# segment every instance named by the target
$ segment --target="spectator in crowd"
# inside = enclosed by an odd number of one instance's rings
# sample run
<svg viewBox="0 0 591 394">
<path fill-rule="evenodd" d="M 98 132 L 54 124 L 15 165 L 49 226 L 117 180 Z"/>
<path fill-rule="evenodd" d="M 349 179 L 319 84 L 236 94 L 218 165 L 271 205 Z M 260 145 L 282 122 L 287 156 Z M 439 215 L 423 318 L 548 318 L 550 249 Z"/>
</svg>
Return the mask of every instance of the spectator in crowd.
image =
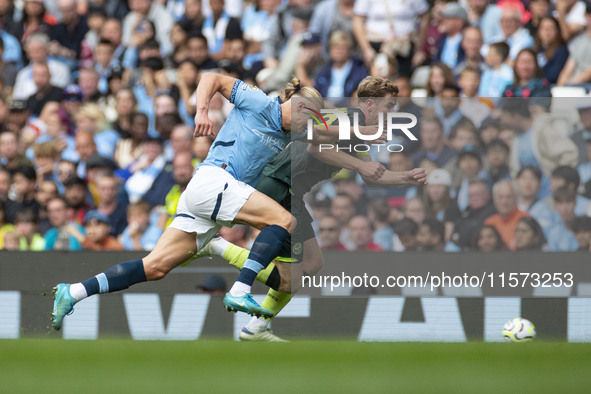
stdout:
<svg viewBox="0 0 591 394">
<path fill-rule="evenodd" d="M 368 212 L 368 216 L 374 230 L 373 237 L 373 242 L 379 246 L 383 250 L 393 250 L 393 231 L 388 221 L 390 211 L 390 207 L 385 199 L 376 199 L 369 202 Z"/>
<path fill-rule="evenodd" d="M 235 39 L 242 39 L 242 31 L 240 27 L 240 23 L 234 18 L 233 18 L 224 10 L 225 4 L 225 0 L 209 0 L 209 4 L 211 9 L 211 14 L 205 18 L 202 28 L 202 33 L 207 39 L 209 51 L 213 58 L 217 60 L 224 58 L 227 50 L 228 41 Z"/>
<path fill-rule="evenodd" d="M 467 0 L 468 8 L 468 18 L 471 25 L 479 28 L 482 32 L 482 37 L 485 44 L 492 44 L 494 38 L 500 36 L 502 33 L 500 22 L 502 11 L 498 6 L 486 0 Z"/>
<path fill-rule="evenodd" d="M 82 16 L 77 13 L 75 0 L 58 0 L 57 4 L 61 15 L 61 22 L 51 29 L 51 41 L 48 47 L 49 54 L 67 62 L 71 69 L 75 69 L 78 65 L 78 61 L 81 57 L 82 49 L 82 43 L 88 30 L 86 16 Z"/>
<path fill-rule="evenodd" d="M 491 225 L 482 225 L 474 234 L 474 235 L 471 249 L 476 251 L 485 252 L 490 252 L 501 251 L 508 250 L 502 239 L 499 233 L 495 227 Z"/>
<path fill-rule="evenodd" d="M 545 236 L 539 223 L 532 217 L 522 217 L 519 221 L 515 230 L 515 251 L 541 251 L 546 242 Z"/>
<path fill-rule="evenodd" d="M 5 203 L 8 199 L 8 193 L 10 189 L 11 185 L 11 176 L 10 172 L 5 169 L 4 167 L 0 166 L 0 202 Z M 5 209 L 3 204 L 1 208 L 2 212 L 2 216 L 4 214 L 3 210 Z M 2 221 L 0 221 L 1 226 Z M 1 217 L 4 219 L 4 216 Z"/>
<path fill-rule="evenodd" d="M 443 8 L 441 12 L 442 19 L 441 30 L 444 34 L 438 39 L 436 61 L 444 63 L 453 70 L 459 63 L 463 61 L 465 54 L 463 47 L 461 44 L 463 37 L 463 30 L 468 20 L 468 16 L 466 10 L 456 2 L 449 2 Z"/>
<path fill-rule="evenodd" d="M 519 136 L 513 140 L 511 148 L 510 168 L 512 174 L 516 174 L 517 170 L 526 165 L 532 165 L 540 168 L 545 177 L 549 177 L 553 169 L 562 165 L 576 166 L 577 160 L 577 149 L 573 142 L 567 137 L 568 132 L 562 124 L 555 122 L 551 114 L 543 113 L 532 115 L 527 101 L 511 99 L 501 105 L 502 115 L 500 119 L 503 126 L 508 126 L 519 131 Z M 542 190 L 547 190 L 547 180 L 543 179 Z"/>
<path fill-rule="evenodd" d="M 82 226 L 77 223 L 69 221 L 67 211 L 67 205 L 64 199 L 59 197 L 51 199 L 47 204 L 49 219 L 52 226 L 45 235 L 45 250 L 81 250 L 82 246 L 79 240 L 79 233 L 84 235 L 84 230 Z"/>
<path fill-rule="evenodd" d="M 98 154 L 96 144 L 94 140 L 94 136 L 91 132 L 87 131 L 79 131 L 76 135 L 75 140 L 77 153 L 79 154 L 80 160 L 78 163 L 76 172 L 79 177 L 85 179 L 86 177 L 87 163 L 91 157 Z"/>
<path fill-rule="evenodd" d="M 485 145 L 485 156 L 488 166 L 488 170 L 486 174 L 486 178 L 489 183 L 489 188 L 492 189 L 493 185 L 500 180 L 510 178 L 508 163 L 510 151 L 508 146 L 502 141 L 498 139 L 494 139 Z"/>
<path fill-rule="evenodd" d="M 427 93 L 428 97 L 440 97 L 443 90 L 446 85 L 450 86 L 455 84 L 455 79 L 454 74 L 451 68 L 446 65 L 442 63 L 436 63 L 430 66 L 427 87 Z"/>
<path fill-rule="evenodd" d="M 120 235 L 123 232 L 127 225 L 127 207 L 117 199 L 118 189 L 118 181 L 116 177 L 110 174 L 102 174 L 96 180 L 96 190 L 98 201 L 97 210 L 109 218 L 111 229 L 111 235 L 116 236 Z"/>
<path fill-rule="evenodd" d="M 581 195 L 577 194 L 577 191 L 580 185 L 580 178 L 576 169 L 570 166 L 560 166 L 553 169 L 550 179 L 550 187 L 553 194 L 559 187 L 565 187 L 572 191 L 575 195 L 576 199 L 575 212 L 576 216 L 584 216 L 589 212 L 590 206 L 590 200 Z M 550 201 L 546 201 L 551 205 Z"/>
<path fill-rule="evenodd" d="M 108 217 L 96 210 L 92 210 L 87 212 L 84 218 L 84 229 L 86 236 L 82 233 L 77 236 L 82 237 L 79 241 L 80 241 L 84 250 L 91 250 L 95 251 L 108 250 L 122 250 L 124 249 L 119 240 L 110 234 L 110 226 Z"/>
<path fill-rule="evenodd" d="M 332 34 L 338 30 L 353 34 L 353 12 L 355 0 L 326 0 L 317 4 L 310 20 L 309 31 L 312 35 L 317 35 L 320 39 L 321 49 L 325 58 L 329 57 L 328 56 L 329 40 Z"/>
<path fill-rule="evenodd" d="M 130 123 L 127 137 L 117 141 L 117 143 L 114 154 L 114 159 L 119 168 L 125 169 L 141 158 L 144 152 L 144 142 L 148 135 L 149 119 L 144 113 L 136 112 L 130 115 Z"/>
<path fill-rule="evenodd" d="M 339 235 L 341 231 L 341 225 L 338 219 L 333 216 L 328 215 L 323 217 L 318 220 L 318 232 L 320 244 L 323 251 L 336 250 L 346 250 L 345 246 L 341 243 L 339 239 Z"/>
<path fill-rule="evenodd" d="M 455 84 L 446 84 L 441 91 L 439 98 L 440 99 L 435 101 L 434 109 L 436 114 L 442 122 L 446 138 L 453 138 L 452 129 L 457 125 L 468 120 L 462 113 L 460 109 L 460 92 L 458 86 Z"/>
<path fill-rule="evenodd" d="M 93 134 L 98 153 L 102 156 L 111 159 L 113 158 L 116 145 L 120 138 L 119 134 L 115 131 L 107 127 L 106 120 L 103 113 L 98 105 L 91 103 L 87 103 L 80 108 L 76 115 L 77 132 L 87 132 Z"/>
<path fill-rule="evenodd" d="M 92 102 L 97 102 L 101 95 L 101 94 L 98 88 L 99 84 L 100 78 L 98 71 L 91 67 L 83 67 L 79 69 L 78 78 L 78 84 L 82 92 L 82 99 L 83 103 Z"/>
<path fill-rule="evenodd" d="M 120 239 L 121 243 L 126 250 L 152 250 L 162 234 L 162 230 L 155 224 L 150 222 L 150 206 L 141 200 L 128 206 L 127 211 L 127 219 L 128 225 L 122 234 Z"/>
<path fill-rule="evenodd" d="M 46 34 L 40 33 L 36 33 L 31 35 L 26 41 L 25 49 L 27 57 L 30 62 L 27 66 L 19 70 L 16 76 L 14 87 L 13 99 L 26 99 L 37 91 L 33 78 L 33 65 L 36 63 L 47 63 L 51 72 L 51 76 L 50 81 L 52 85 L 61 88 L 65 88 L 71 82 L 71 76 L 69 68 L 63 63 L 52 58 L 48 58 L 48 51 L 49 38 Z"/>
<path fill-rule="evenodd" d="M 15 230 L 14 225 L 6 222 L 5 213 L 5 208 L 6 202 L 5 204 L 4 200 L 0 199 L 0 250 L 4 249 L 4 238 L 7 233 L 16 231 Z"/>
<path fill-rule="evenodd" d="M 542 69 L 542 76 L 549 84 L 556 84 L 560 73 L 568 60 L 569 54 L 566 43 L 561 34 L 559 23 L 555 18 L 549 17 L 543 17 L 540 22 L 535 38 L 538 64 Z"/>
<path fill-rule="evenodd" d="M 359 84 L 369 73 L 363 64 L 363 61 L 352 57 L 351 52 L 353 48 L 353 41 L 348 32 L 336 31 L 331 35 L 329 52 L 330 56 L 330 60 L 328 64 L 319 71 L 316 79 L 315 88 L 325 97 L 351 97 Z"/>
<path fill-rule="evenodd" d="M 516 179 L 515 177 L 518 196 L 518 206 L 520 210 L 530 212 L 535 205 L 539 202 L 538 196 L 541 186 L 542 174 L 538 167 L 529 165 L 521 168 L 517 174 Z"/>
<path fill-rule="evenodd" d="M 19 238 L 19 251 L 41 251 L 45 249 L 45 240 L 38 230 L 39 219 L 36 213 L 31 209 L 25 209 L 16 213 L 15 220 L 15 228 Z"/>
<path fill-rule="evenodd" d="M 478 92 L 480 84 L 481 73 L 478 69 L 468 66 L 461 71 L 458 82 L 458 86 L 461 90 L 461 99 L 459 109 L 461 113 L 477 127 L 479 127 L 486 118 L 490 116 L 491 112 L 492 103 L 489 99 L 478 97 Z"/>
<path fill-rule="evenodd" d="M 464 57 L 463 60 L 458 62 L 454 69 L 454 73 L 457 77 L 464 69 L 469 68 L 479 71 L 479 74 L 484 72 L 486 65 L 481 52 L 483 45 L 483 38 L 481 30 L 477 27 L 473 26 L 469 26 L 464 29 L 461 43 L 461 47 L 464 53 Z"/>
<path fill-rule="evenodd" d="M 38 220 L 38 230 L 41 234 L 45 234 L 45 233 L 51 226 L 48 219 L 47 206 L 47 202 L 51 199 L 60 195 L 58 188 L 55 182 L 47 180 L 38 182 L 38 188 L 36 192 L 36 201 L 40 204 L 39 212 L 37 216 Z"/>
<path fill-rule="evenodd" d="M 18 135 L 11 131 L 0 132 L 0 163 L 4 169 L 6 169 L 12 176 L 18 168 L 22 166 L 32 166 L 32 162 L 23 155 L 19 153 L 18 144 Z"/>
<path fill-rule="evenodd" d="M 589 251 L 591 247 L 591 218 L 587 216 L 577 217 L 573 222 L 571 227 L 576 239 L 579 246 L 578 250 L 583 251 Z"/>
<path fill-rule="evenodd" d="M 436 169 L 430 173 L 427 179 L 427 185 L 424 190 L 423 200 L 426 208 L 428 218 L 433 218 L 443 223 L 446 219 L 447 210 L 452 206 L 451 195 L 451 190 L 452 178 L 449 172 L 444 169 Z"/>
<path fill-rule="evenodd" d="M 586 5 L 584 1 L 574 0 L 556 0 L 556 11 L 558 22 L 559 20 L 560 31 L 565 41 L 568 41 L 577 36 L 581 32 L 582 32 L 587 24 L 584 16 Z"/>
<path fill-rule="evenodd" d="M 507 180 L 497 182 L 493 188 L 493 201 L 497 213 L 492 215 L 485 220 L 483 224 L 489 224 L 495 227 L 500 234 L 504 242 L 510 250 L 515 250 L 515 229 L 519 220 L 523 217 L 529 216 L 529 214 L 518 209 L 517 204 L 517 194 L 514 186 L 511 181 Z"/>
<path fill-rule="evenodd" d="M 18 234 L 15 230 L 11 230 L 4 233 L 3 244 L 3 249 L 9 251 L 19 251 L 20 247 L 20 238 Z"/>
<path fill-rule="evenodd" d="M 569 57 L 559 76 L 557 83 L 558 86 L 588 84 L 591 80 L 591 5 L 587 4 L 585 11 L 585 19 L 586 25 L 585 30 L 571 41 L 569 45 Z"/>
<path fill-rule="evenodd" d="M 356 215 L 356 210 L 354 200 L 349 194 L 339 193 L 331 200 L 330 211 L 331 215 L 339 220 L 342 230 L 340 234 L 340 242 L 348 249 L 353 249 L 354 247 L 349 236 L 348 224 L 352 217 Z"/>
<path fill-rule="evenodd" d="M 491 42 L 497 42 L 502 41 L 507 43 L 509 47 L 509 54 L 510 64 L 514 61 L 520 51 L 525 48 L 531 47 L 534 45 L 534 41 L 528 30 L 523 27 L 521 19 L 521 11 L 511 6 L 503 7 L 500 23 L 502 34 L 493 38 Z"/>
<path fill-rule="evenodd" d="M 47 180 L 54 182 L 58 187 L 61 194 L 64 190 L 63 184 L 59 182 L 57 174 L 57 165 L 60 155 L 57 147 L 53 142 L 49 141 L 49 142 L 40 143 L 35 145 L 34 148 L 36 167 L 38 181 Z"/>
<path fill-rule="evenodd" d="M 543 79 L 542 71 L 538 64 L 536 52 L 531 48 L 523 48 L 515 58 L 513 67 L 514 73 L 513 83 L 505 87 L 503 97 L 522 97 L 526 98 L 533 97 L 551 97 L 547 81 Z"/>
<path fill-rule="evenodd" d="M 32 77 L 36 88 L 36 92 L 27 98 L 27 105 L 33 115 L 39 116 L 44 106 L 51 101 L 60 101 L 62 97 L 63 89 L 52 85 L 50 77 L 50 70 L 47 63 L 38 62 L 33 64 L 32 69 Z"/>
<path fill-rule="evenodd" d="M 589 141 L 591 141 L 591 101 L 583 99 L 577 99 L 577 111 L 579 116 L 581 128 L 572 133 L 570 137 L 577 147 L 578 149 L 578 158 L 579 172 L 581 176 L 582 183 L 586 183 L 591 177 L 587 175 L 586 171 L 581 169 L 581 165 L 585 166 L 589 166 L 589 158 L 591 157 L 588 153 L 589 147 Z"/>
<path fill-rule="evenodd" d="M 172 45 L 169 39 L 170 31 L 174 23 L 174 20 L 166 8 L 157 1 L 149 0 L 134 0 L 130 2 L 131 12 L 126 15 L 122 22 L 123 33 L 122 43 L 127 46 L 130 44 L 133 32 L 138 22 L 145 18 L 149 20 L 155 25 L 156 37 L 161 46 L 162 54 L 166 56 L 172 52 Z"/>
<path fill-rule="evenodd" d="M 426 219 L 427 215 L 426 209 L 425 205 L 421 199 L 417 197 L 406 200 L 403 209 L 403 213 L 405 218 L 410 218 L 418 224 L 420 224 Z"/>
<path fill-rule="evenodd" d="M 162 141 L 158 138 L 149 138 L 144 141 L 143 147 L 144 153 L 138 160 L 131 165 L 130 170 L 133 175 L 125 182 L 125 188 L 129 196 L 130 202 L 134 203 L 140 200 L 150 189 L 158 176 L 164 168 L 166 163 L 163 153 Z"/>
<path fill-rule="evenodd" d="M 425 157 L 435 161 L 440 168 L 444 166 L 456 155 L 456 151 L 447 145 L 445 139 L 444 127 L 441 121 L 438 117 L 430 116 L 432 117 L 426 116 L 421 119 L 420 127 L 421 145 L 421 149 L 412 156 L 414 165 L 416 168 Z"/>
<path fill-rule="evenodd" d="M 37 176 L 35 169 L 31 166 L 20 166 L 15 172 L 13 176 L 14 188 L 16 195 L 14 200 L 8 200 L 6 207 L 6 220 L 12 223 L 18 211 L 29 208 L 33 210 L 37 215 L 39 212 L 40 205 L 35 198 L 35 192 Z"/>
<path fill-rule="evenodd" d="M 418 250 L 425 251 L 435 251 L 440 252 L 444 250 L 444 226 L 442 222 L 432 218 L 428 218 L 420 225 L 417 233 L 417 237 Z"/>
<path fill-rule="evenodd" d="M 529 21 L 524 26 L 529 32 L 532 37 L 536 36 L 540 25 L 541 19 L 545 17 L 550 16 L 550 11 L 551 7 L 550 0 L 531 0 L 529 5 L 529 9 L 531 13 L 531 17 Z"/>
<path fill-rule="evenodd" d="M 128 138 L 130 132 L 132 117 L 136 112 L 135 111 L 137 107 L 137 100 L 132 90 L 127 88 L 123 88 L 119 90 L 115 96 L 115 102 L 116 120 L 113 124 L 113 129 L 118 132 L 121 138 Z"/>
<path fill-rule="evenodd" d="M 509 46 L 504 42 L 498 42 L 490 45 L 488 49 L 488 53 L 485 59 L 487 67 L 482 76 L 479 89 L 479 95 L 483 97 L 489 97 L 496 98 L 501 97 L 504 91 L 505 87 L 513 82 L 514 76 L 510 66 L 506 62 L 509 55 Z"/>
<path fill-rule="evenodd" d="M 165 203 L 164 205 L 168 214 L 167 223 L 170 224 L 174 218 L 180 197 L 182 193 L 186 188 L 193 175 L 194 169 L 190 152 L 178 152 L 175 156 L 172 162 L 173 168 L 173 176 L 175 184 L 168 192 L 165 198 Z"/>
<path fill-rule="evenodd" d="M 82 178 L 74 177 L 66 181 L 64 197 L 68 207 L 68 219 L 81 225 L 84 225 L 84 218 L 86 214 L 91 208 L 90 204 L 87 203 L 87 195 L 88 193 L 86 184 Z"/>
<path fill-rule="evenodd" d="M 407 217 L 405 217 L 398 222 L 394 227 L 395 236 L 394 239 L 394 251 L 416 251 L 418 247 L 417 237 L 419 225 L 413 220 Z"/>
<path fill-rule="evenodd" d="M 491 203 L 490 192 L 485 181 L 479 179 L 470 182 L 468 189 L 468 206 L 455 220 L 452 234 L 450 240 L 446 246 L 446 251 L 458 251 L 470 247 L 473 235 L 479 227 L 481 227 L 485 220 L 496 212 L 494 205 Z"/>
<path fill-rule="evenodd" d="M 574 233 L 572 230 L 573 223 L 576 218 L 575 210 L 576 200 L 576 193 L 567 186 L 563 186 L 556 189 L 553 193 L 553 203 L 557 214 L 557 219 L 550 230 L 548 236 L 548 242 L 549 250 L 554 251 L 576 251 L 579 247 Z"/>
<path fill-rule="evenodd" d="M 57 20 L 54 16 L 47 12 L 43 1 L 39 0 L 25 0 L 24 5 L 22 19 L 19 21 L 13 20 L 10 31 L 20 42 L 25 43 L 33 34 L 49 34 L 52 28 L 57 24 Z"/>
<path fill-rule="evenodd" d="M 370 64 L 376 53 L 380 52 L 395 55 L 400 66 L 400 74 L 410 76 L 413 52 L 413 40 L 418 48 L 423 48 L 429 25 L 428 3 L 424 0 L 419 0 L 411 2 L 403 2 L 392 0 L 385 1 L 367 0 L 357 0 L 354 7 L 353 30 L 356 40 L 362 51 L 366 64 Z M 417 20 L 420 20 L 418 31 L 415 27 Z"/>
<path fill-rule="evenodd" d="M 485 175 L 482 171 L 482 159 L 477 149 L 470 145 L 466 145 L 458 154 L 457 160 L 458 178 L 457 176 L 458 182 L 455 186 L 457 191 L 457 204 L 460 211 L 464 211 L 467 207 L 469 203 L 469 194 L 468 190 L 470 181 L 477 179 L 484 179 Z"/>
<path fill-rule="evenodd" d="M 227 291 L 227 286 L 226 282 L 222 276 L 218 275 L 210 275 L 205 278 L 203 282 L 196 287 L 201 290 L 202 293 L 207 294 L 219 296 L 223 296 Z"/>
<path fill-rule="evenodd" d="M 474 124 L 468 119 L 464 118 L 459 122 L 453 126 L 453 127 L 450 131 L 450 138 L 449 145 L 457 151 L 459 152 L 468 146 L 475 148 L 477 148 L 479 144 L 479 139 L 477 134 L 477 130 Z"/>
</svg>

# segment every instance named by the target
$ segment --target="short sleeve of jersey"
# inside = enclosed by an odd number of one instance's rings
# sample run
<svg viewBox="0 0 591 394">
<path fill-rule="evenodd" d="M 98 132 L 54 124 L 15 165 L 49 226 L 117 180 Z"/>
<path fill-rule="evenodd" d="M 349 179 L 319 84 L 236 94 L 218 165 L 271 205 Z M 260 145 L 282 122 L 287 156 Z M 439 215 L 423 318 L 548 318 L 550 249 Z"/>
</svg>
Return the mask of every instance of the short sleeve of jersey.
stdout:
<svg viewBox="0 0 591 394">
<path fill-rule="evenodd" d="M 356 0 L 354 6 L 354 14 L 363 16 L 367 16 L 372 0 Z"/>
<path fill-rule="evenodd" d="M 260 112 L 267 108 L 271 99 L 257 87 L 249 85 L 240 80 L 237 80 L 233 87 L 230 98 L 230 102 L 240 109 L 249 110 L 255 112 Z"/>
</svg>

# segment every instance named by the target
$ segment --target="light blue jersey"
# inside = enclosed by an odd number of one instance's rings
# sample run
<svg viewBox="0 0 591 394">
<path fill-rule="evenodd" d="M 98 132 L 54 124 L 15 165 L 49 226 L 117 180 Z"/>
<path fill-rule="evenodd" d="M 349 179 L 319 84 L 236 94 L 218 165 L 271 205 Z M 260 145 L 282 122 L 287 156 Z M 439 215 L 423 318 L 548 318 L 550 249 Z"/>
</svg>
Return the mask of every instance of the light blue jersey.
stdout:
<svg viewBox="0 0 591 394">
<path fill-rule="evenodd" d="M 291 134 L 282 128 L 282 122 L 281 101 L 277 98 L 270 98 L 257 88 L 237 80 L 232 90 L 230 100 L 235 106 L 222 127 L 210 149 L 207 158 L 199 165 L 221 167 L 226 163 L 226 171 L 236 179 L 252 186 L 256 184 L 264 167 L 270 159 L 285 149 L 291 138 Z"/>
</svg>

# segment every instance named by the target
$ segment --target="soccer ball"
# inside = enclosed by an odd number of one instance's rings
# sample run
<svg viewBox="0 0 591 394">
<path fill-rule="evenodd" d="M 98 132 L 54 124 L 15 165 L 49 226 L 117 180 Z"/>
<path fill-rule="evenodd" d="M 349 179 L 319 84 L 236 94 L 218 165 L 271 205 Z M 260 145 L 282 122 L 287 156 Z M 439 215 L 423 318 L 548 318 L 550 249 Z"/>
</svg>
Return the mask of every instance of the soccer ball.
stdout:
<svg viewBox="0 0 591 394">
<path fill-rule="evenodd" d="M 536 333 L 534 324 L 528 320 L 520 317 L 511 320 L 505 323 L 503 327 L 502 333 L 506 342 L 527 342 L 532 341 L 535 337 Z"/>
</svg>

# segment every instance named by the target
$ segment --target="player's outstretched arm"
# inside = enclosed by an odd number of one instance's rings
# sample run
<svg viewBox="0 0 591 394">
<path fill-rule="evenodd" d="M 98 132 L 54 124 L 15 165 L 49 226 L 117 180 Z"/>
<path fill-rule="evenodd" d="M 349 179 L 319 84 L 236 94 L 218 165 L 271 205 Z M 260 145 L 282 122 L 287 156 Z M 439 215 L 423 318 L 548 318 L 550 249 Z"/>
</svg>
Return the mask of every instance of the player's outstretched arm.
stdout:
<svg viewBox="0 0 591 394">
<path fill-rule="evenodd" d="M 194 137 L 213 135 L 213 130 L 212 123 L 208 116 L 208 111 L 210 102 L 215 93 L 220 92 L 223 96 L 229 100 L 236 80 L 235 78 L 213 73 L 204 73 L 199 82 L 196 92 L 196 106 L 195 125 Z"/>
<path fill-rule="evenodd" d="M 359 158 L 334 149 L 325 150 L 321 150 L 321 146 L 311 144 L 308 148 L 309 153 L 310 153 L 318 159 L 330 165 L 347 169 L 358 172 L 365 181 L 365 177 L 369 180 L 377 180 L 383 175 L 386 170 L 380 163 L 369 161 L 360 160 Z"/>
<path fill-rule="evenodd" d="M 355 157 L 343 152 L 336 151 L 335 149 L 323 150 L 314 145 L 310 145 L 308 151 L 318 159 L 328 164 L 335 166 L 357 171 L 366 184 L 378 186 L 392 186 L 408 184 L 415 185 L 426 184 L 426 175 L 425 170 L 421 168 L 417 168 L 410 171 L 393 171 L 387 170 L 380 164 L 371 160 L 370 155 L 359 156 Z"/>
</svg>

